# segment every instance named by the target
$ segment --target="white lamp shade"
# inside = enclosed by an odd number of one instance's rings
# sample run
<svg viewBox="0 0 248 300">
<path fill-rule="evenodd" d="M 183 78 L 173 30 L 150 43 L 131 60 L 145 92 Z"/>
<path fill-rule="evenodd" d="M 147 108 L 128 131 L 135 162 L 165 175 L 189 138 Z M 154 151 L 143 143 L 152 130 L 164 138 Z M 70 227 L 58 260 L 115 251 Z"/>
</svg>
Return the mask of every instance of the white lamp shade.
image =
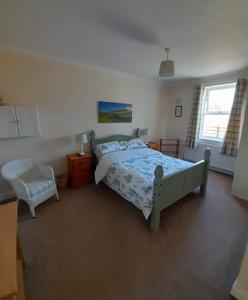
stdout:
<svg viewBox="0 0 248 300">
<path fill-rule="evenodd" d="M 79 143 L 83 144 L 84 143 L 88 143 L 88 137 L 86 133 L 81 133 L 77 135 L 76 136 L 76 141 Z"/>
<path fill-rule="evenodd" d="M 143 129 L 143 135 L 146 136 L 150 136 L 151 134 L 151 130 L 149 129 Z"/>
<path fill-rule="evenodd" d="M 160 77 L 169 77 L 174 75 L 174 61 L 170 60 L 164 60 L 166 61 L 162 61 L 160 65 L 159 74 Z"/>
</svg>

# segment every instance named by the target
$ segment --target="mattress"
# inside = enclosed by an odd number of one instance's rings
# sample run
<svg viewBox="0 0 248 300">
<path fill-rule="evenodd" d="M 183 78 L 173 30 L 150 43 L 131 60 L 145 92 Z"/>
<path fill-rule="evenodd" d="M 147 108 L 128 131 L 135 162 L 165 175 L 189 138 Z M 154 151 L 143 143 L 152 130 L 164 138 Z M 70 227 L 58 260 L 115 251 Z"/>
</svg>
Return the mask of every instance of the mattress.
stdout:
<svg viewBox="0 0 248 300">
<path fill-rule="evenodd" d="M 153 191 L 154 171 L 157 165 L 161 165 L 163 167 L 164 177 L 191 167 L 193 164 L 189 162 L 164 155 L 157 151 L 147 148 L 140 148 L 138 149 L 130 149 L 107 154 L 102 157 L 97 166 L 95 174 L 96 182 L 97 183 L 102 180 L 112 189 L 124 198 L 141 210 L 145 218 L 147 219 L 151 213 L 153 205 Z"/>
</svg>

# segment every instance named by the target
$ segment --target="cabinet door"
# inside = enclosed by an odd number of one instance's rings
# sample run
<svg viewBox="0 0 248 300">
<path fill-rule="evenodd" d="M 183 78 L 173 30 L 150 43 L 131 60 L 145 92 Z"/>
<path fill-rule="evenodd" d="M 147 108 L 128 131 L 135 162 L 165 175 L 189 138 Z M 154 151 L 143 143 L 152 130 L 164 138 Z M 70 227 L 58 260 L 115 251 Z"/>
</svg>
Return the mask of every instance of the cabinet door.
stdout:
<svg viewBox="0 0 248 300">
<path fill-rule="evenodd" d="M 14 107 L 8 106 L 0 106 L 0 138 L 4 138 L 17 137 L 19 136 L 18 129 L 17 121 Z"/>
<path fill-rule="evenodd" d="M 36 136 L 41 134 L 40 129 L 38 117 L 38 110 L 37 108 L 29 107 L 16 107 L 16 114 L 18 123 L 19 135 L 20 136 Z"/>
</svg>

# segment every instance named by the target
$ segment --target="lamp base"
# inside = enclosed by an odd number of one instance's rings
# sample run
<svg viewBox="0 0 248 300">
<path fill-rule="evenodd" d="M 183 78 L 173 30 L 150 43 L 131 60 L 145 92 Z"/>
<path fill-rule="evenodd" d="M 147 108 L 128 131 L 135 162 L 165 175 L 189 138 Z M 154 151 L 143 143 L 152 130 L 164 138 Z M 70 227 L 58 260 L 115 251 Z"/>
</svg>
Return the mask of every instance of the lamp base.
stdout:
<svg viewBox="0 0 248 300">
<path fill-rule="evenodd" d="M 81 156 L 82 156 L 86 154 L 84 151 L 84 146 L 82 142 L 81 147 L 79 154 Z"/>
</svg>

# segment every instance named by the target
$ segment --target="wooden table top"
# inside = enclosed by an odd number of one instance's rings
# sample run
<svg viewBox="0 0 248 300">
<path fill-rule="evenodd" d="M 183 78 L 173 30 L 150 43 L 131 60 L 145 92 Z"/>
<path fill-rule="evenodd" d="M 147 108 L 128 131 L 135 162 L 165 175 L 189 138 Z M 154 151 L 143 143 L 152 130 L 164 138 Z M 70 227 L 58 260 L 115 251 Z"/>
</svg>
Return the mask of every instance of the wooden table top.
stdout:
<svg viewBox="0 0 248 300">
<path fill-rule="evenodd" d="M 76 153 L 71 153 L 73 154 L 68 154 L 67 157 L 71 160 L 83 159 L 92 158 L 92 154 L 85 153 L 85 154 L 81 156 L 80 154 Z"/>
<path fill-rule="evenodd" d="M 17 265 L 16 252 L 17 230 L 17 202 L 11 202 L 11 203 L 0 205 L 0 280 L 0 298 L 9 295 L 13 294 L 17 292 Z"/>
</svg>

